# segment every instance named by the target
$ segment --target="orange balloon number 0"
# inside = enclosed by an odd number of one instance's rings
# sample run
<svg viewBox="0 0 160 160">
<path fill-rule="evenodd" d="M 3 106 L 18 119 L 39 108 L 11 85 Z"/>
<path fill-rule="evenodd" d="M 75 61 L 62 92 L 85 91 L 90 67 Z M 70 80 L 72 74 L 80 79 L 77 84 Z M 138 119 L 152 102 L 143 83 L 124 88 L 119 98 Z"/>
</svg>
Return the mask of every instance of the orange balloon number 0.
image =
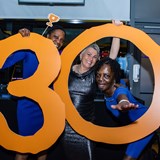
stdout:
<svg viewBox="0 0 160 160">
<path fill-rule="evenodd" d="M 160 46 L 155 43 L 148 35 L 141 31 L 132 27 L 121 25 L 123 26 L 116 26 L 112 24 L 107 24 L 96 27 L 90 29 L 85 31 L 81 34 L 68 45 L 64 50 L 61 57 L 62 61 L 62 67 L 61 72 L 55 84 L 55 88 L 56 92 L 60 94 L 66 106 L 66 119 L 75 130 L 79 133 L 87 137 L 92 140 L 100 142 L 104 142 L 114 144 L 119 144 L 131 142 L 139 139 L 146 136 L 154 131 L 159 127 L 160 121 L 159 115 L 160 113 L 160 106 L 159 108 L 160 100 L 160 90 L 159 92 L 160 85 L 159 80 L 160 82 L 160 77 L 158 73 L 160 69 L 159 64 L 160 55 L 159 57 L 160 50 Z M 119 37 L 130 41 L 134 44 L 144 53 L 149 57 L 153 66 L 155 78 L 155 88 L 152 103 L 150 107 L 146 113 L 134 123 L 127 126 L 118 127 L 112 128 L 114 127 L 104 127 L 95 125 L 81 118 L 76 109 L 71 102 L 68 90 L 68 83 L 66 80 L 68 78 L 72 62 L 78 54 L 83 49 L 90 44 L 104 37 Z"/>
</svg>

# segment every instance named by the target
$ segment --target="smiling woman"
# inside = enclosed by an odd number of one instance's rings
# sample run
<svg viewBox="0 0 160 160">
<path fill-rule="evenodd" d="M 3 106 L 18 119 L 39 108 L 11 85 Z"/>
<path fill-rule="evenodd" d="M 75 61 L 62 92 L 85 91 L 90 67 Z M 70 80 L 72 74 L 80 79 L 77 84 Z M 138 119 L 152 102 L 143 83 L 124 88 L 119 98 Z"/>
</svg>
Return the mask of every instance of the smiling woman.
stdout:
<svg viewBox="0 0 160 160">
<path fill-rule="evenodd" d="M 86 120 L 90 122 L 94 122 L 94 112 L 95 108 L 94 103 L 94 97 L 96 92 L 95 75 L 95 65 L 98 60 L 100 50 L 97 44 L 91 44 L 83 50 L 80 54 L 80 63 L 78 64 L 74 64 L 71 69 L 68 83 L 69 87 L 69 91 L 71 99 L 75 107 L 81 116 Z M 69 159 L 70 160 L 76 160 L 74 159 L 81 160 L 91 160 L 94 158 L 93 155 L 93 144 L 90 140 L 85 137 L 80 135 L 73 130 L 69 123 L 66 123 L 66 125 L 64 133 L 62 139 L 63 149 L 64 147 L 65 158 Z"/>
<path fill-rule="evenodd" d="M 122 86 L 117 87 L 116 83 L 120 84 L 120 66 L 117 61 L 113 60 L 109 58 L 103 58 L 99 63 L 97 70 L 96 79 L 98 87 L 104 94 L 105 98 L 106 107 L 114 117 L 116 117 L 117 121 L 119 121 L 121 125 L 127 125 L 135 121 L 139 118 L 146 112 L 148 108 L 137 101 L 134 98 L 130 92 L 126 87 L 122 87 Z M 154 133 L 147 136 L 135 142 L 129 143 L 126 150 L 125 154 L 126 154 L 123 160 L 134 160 L 138 158 L 146 146 L 150 141 L 154 134 Z M 138 145 L 138 149 L 137 151 L 137 147 Z"/>
</svg>

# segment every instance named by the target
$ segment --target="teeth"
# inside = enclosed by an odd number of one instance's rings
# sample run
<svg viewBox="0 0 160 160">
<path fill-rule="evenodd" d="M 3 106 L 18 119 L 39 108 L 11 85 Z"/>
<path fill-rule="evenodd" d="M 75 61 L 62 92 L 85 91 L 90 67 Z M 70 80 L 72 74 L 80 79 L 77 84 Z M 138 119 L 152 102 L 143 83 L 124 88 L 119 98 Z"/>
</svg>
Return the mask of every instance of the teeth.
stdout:
<svg viewBox="0 0 160 160">
<path fill-rule="evenodd" d="M 99 86 L 104 86 L 104 84 L 99 84 Z"/>
</svg>

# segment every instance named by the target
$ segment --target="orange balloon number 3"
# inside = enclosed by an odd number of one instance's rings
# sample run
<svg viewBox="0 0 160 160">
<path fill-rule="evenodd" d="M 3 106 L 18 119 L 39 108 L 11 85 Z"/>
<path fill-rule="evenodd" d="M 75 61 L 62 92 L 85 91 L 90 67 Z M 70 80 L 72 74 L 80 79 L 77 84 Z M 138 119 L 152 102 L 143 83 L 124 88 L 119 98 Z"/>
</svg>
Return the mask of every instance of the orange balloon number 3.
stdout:
<svg viewBox="0 0 160 160">
<path fill-rule="evenodd" d="M 42 150 L 49 148 L 58 138 L 63 131 L 65 122 L 65 115 L 64 104 L 56 93 L 56 92 L 48 88 L 51 83 L 57 76 L 60 70 L 61 64 L 61 60 L 58 52 L 52 41 L 37 34 L 31 33 L 30 38 L 24 38 L 19 34 L 10 37 L 4 40 L 0 41 L 1 58 L 0 59 L 0 69 L 9 55 L 15 51 L 25 49 L 29 49 L 35 52 L 39 62 L 38 70 L 33 75 L 27 79 L 16 81 L 10 82 L 8 88 L 10 93 L 16 96 L 20 97 L 24 96 L 32 99 L 38 103 L 41 108 L 43 112 L 44 119 L 44 123 L 41 129 L 32 136 L 26 136 L 22 137 L 22 136 L 16 134 L 9 129 L 4 118 L 2 114 L 0 114 L 1 131 L 0 134 L 0 145 L 10 150 L 13 150 L 24 153 L 26 152 L 37 153 Z"/>
</svg>

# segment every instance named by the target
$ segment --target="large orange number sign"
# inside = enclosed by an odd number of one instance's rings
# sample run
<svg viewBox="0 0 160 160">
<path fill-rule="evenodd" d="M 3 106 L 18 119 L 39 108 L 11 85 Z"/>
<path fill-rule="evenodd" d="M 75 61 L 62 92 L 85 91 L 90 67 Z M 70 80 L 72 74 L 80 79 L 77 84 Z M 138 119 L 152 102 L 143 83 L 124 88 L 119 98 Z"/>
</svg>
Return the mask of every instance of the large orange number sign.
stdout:
<svg viewBox="0 0 160 160">
<path fill-rule="evenodd" d="M 61 62 L 59 54 L 57 50 L 52 41 L 37 34 L 32 33 L 30 38 L 24 38 L 19 34 L 11 37 L 4 40 L 0 41 L 0 49 L 1 53 L 0 64 L 0 69 L 9 55 L 14 52 L 18 50 L 25 49 L 29 49 L 35 52 L 39 61 L 39 65 L 37 70 L 34 75 L 26 79 L 22 80 L 14 81 L 10 83 L 8 88 L 10 93 L 19 97 L 24 96 L 30 98 L 39 103 L 40 106 L 43 112 L 44 118 L 44 123 L 41 129 L 37 133 L 32 136 L 27 136 L 23 137 L 14 133 L 9 129 L 7 124 L 2 114 L 0 114 L 0 126 L 1 130 L 0 135 L 0 145 L 10 150 L 13 150 L 24 153 L 26 152 L 37 153 L 42 150 L 49 148 L 58 138 L 64 130 L 65 120 L 65 110 L 64 104 L 61 100 L 59 96 L 52 90 L 48 88 L 49 84 L 56 78 L 60 70 Z"/>
<path fill-rule="evenodd" d="M 70 43 L 64 50 L 61 57 L 62 64 L 61 71 L 54 85 L 55 92 L 49 89 L 48 86 L 58 75 L 60 68 L 60 58 L 55 47 L 51 41 L 39 35 L 32 33 L 30 38 L 23 38 L 18 34 L 0 42 L 0 52 L 1 50 L 0 68 L 8 56 L 16 50 L 25 49 L 30 49 L 35 52 L 39 61 L 39 67 L 33 76 L 27 79 L 9 83 L 9 92 L 14 95 L 19 96 L 26 96 L 38 102 L 44 114 L 44 125 L 35 135 L 31 136 L 22 137 L 14 133 L 9 129 L 4 117 L 0 115 L 1 130 L 0 135 L 0 144 L 7 149 L 18 151 L 23 153 L 26 152 L 36 153 L 45 149 L 46 149 L 54 143 L 63 131 L 65 120 L 65 112 L 66 114 L 66 118 L 73 128 L 79 133 L 95 141 L 116 144 L 128 143 L 139 139 L 149 134 L 158 128 L 160 123 L 159 112 L 160 114 L 160 90 L 159 92 L 160 84 L 160 77 L 158 73 L 159 69 L 160 47 L 145 33 L 137 29 L 127 26 L 115 26 L 111 24 L 106 24 L 86 30 Z M 88 45 L 93 42 L 104 37 L 114 37 L 114 36 L 122 38 L 130 41 L 134 44 L 144 53 L 149 57 L 153 66 L 155 78 L 155 88 L 151 106 L 145 114 L 135 122 L 127 126 L 113 128 L 98 126 L 84 120 L 79 114 L 73 105 L 70 98 L 68 90 L 68 78 L 72 62 L 80 51 Z M 61 96 L 59 97 L 56 93 L 57 93 Z M 65 111 L 64 108 L 64 103 L 65 105 Z M 61 100 L 62 97 L 63 103 Z"/>
<path fill-rule="evenodd" d="M 139 139 L 149 134 L 158 128 L 160 124 L 160 106 L 159 108 L 160 100 L 160 89 L 159 91 L 160 85 L 160 73 L 159 75 L 160 67 L 159 63 L 160 55 L 160 46 L 155 43 L 148 35 L 141 31 L 132 27 L 126 26 L 115 26 L 112 24 L 107 24 L 96 27 L 90 29 L 85 31 L 81 34 L 66 47 L 63 52 L 61 57 L 62 61 L 62 67 L 61 72 L 55 84 L 55 88 L 56 92 L 60 94 L 66 106 L 66 118 L 72 127 L 79 133 L 87 137 L 92 140 L 100 142 L 104 142 L 114 144 L 119 144 L 131 142 Z M 78 113 L 76 109 L 71 102 L 68 90 L 68 81 L 67 81 L 69 74 L 71 65 L 74 59 L 78 54 L 83 49 L 91 43 L 105 37 L 119 37 L 130 41 L 134 44 L 144 53 L 149 57 L 153 66 L 155 78 L 155 88 L 152 103 L 150 107 L 146 113 L 140 118 L 135 122 L 129 125 L 120 127 L 104 127 L 95 125 L 89 122 L 84 120 Z"/>
</svg>

